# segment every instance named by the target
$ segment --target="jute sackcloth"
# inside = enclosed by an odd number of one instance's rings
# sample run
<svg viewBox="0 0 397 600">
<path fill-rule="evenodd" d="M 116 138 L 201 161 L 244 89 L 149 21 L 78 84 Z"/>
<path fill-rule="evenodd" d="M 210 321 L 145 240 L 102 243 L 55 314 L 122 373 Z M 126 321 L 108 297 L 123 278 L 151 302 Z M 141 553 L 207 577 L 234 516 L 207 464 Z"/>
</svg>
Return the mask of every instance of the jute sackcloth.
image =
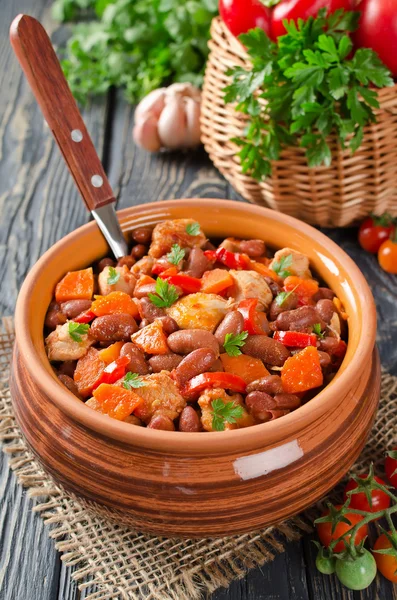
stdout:
<svg viewBox="0 0 397 600">
<path fill-rule="evenodd" d="M 9 457 L 9 463 L 19 482 L 28 489 L 28 494 L 35 499 L 34 511 L 39 513 L 45 524 L 49 526 L 48 532 L 66 565 L 78 565 L 73 575 L 81 590 L 93 586 L 94 591 L 87 596 L 87 600 L 103 600 L 113 598 L 125 600 L 193 600 L 222 586 L 226 586 L 234 579 L 241 578 L 250 569 L 273 559 L 276 553 L 284 551 L 284 543 L 298 538 L 310 529 L 308 514 L 295 517 L 285 522 L 258 532 L 219 539 L 186 540 L 159 538 L 142 534 L 112 523 L 88 510 L 83 502 L 67 494 L 53 482 L 27 448 L 13 415 L 8 384 L 9 365 L 14 337 L 12 318 L 4 318 L 0 328 L 0 438 L 4 443 L 3 450 Z M 397 378 L 383 373 L 380 406 L 371 436 L 354 469 L 359 470 L 370 461 L 383 462 L 385 449 L 397 444 Z"/>
</svg>

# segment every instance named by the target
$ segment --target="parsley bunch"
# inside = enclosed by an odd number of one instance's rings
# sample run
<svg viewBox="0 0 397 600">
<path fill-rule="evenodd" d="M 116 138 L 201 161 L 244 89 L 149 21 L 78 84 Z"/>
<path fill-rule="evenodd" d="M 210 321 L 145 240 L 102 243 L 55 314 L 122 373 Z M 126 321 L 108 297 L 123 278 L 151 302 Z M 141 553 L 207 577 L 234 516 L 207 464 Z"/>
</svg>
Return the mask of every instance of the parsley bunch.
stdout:
<svg viewBox="0 0 397 600">
<path fill-rule="evenodd" d="M 92 15 L 96 20 L 82 22 L 73 26 L 72 35 L 67 44 L 62 65 L 73 93 L 79 101 L 86 101 L 88 95 L 105 94 L 111 86 L 124 87 L 128 101 L 135 102 L 164 83 L 175 81 L 189 81 L 197 85 L 201 85 L 203 69 L 208 52 L 209 24 L 217 12 L 217 0 L 191 0 L 184 2 L 177 0 L 56 0 L 53 6 L 53 16 L 58 22 Z"/>
<path fill-rule="evenodd" d="M 307 21 L 284 22 L 287 34 L 278 38 L 277 44 L 273 43 L 261 29 L 257 28 L 238 37 L 246 48 L 252 64 L 251 71 L 237 66 L 226 73 L 232 77 L 232 83 L 225 88 L 225 103 L 237 102 L 236 110 L 250 116 L 244 137 L 232 139 L 241 149 L 239 155 L 244 173 L 248 173 L 259 180 L 271 174 L 271 161 L 278 159 L 284 147 L 298 145 L 305 149 L 309 167 L 331 164 L 331 152 L 327 137 L 334 132 L 342 148 L 349 147 L 353 153 L 361 145 L 365 125 L 376 120 L 373 109 L 379 107 L 377 93 L 371 86 L 381 87 L 392 86 L 394 83 L 389 71 L 374 51 L 366 48 L 359 49 L 351 56 L 352 42 L 348 34 L 357 28 L 359 13 L 339 10 L 326 17 L 326 10 L 321 9 L 317 18 L 310 17 Z"/>
</svg>

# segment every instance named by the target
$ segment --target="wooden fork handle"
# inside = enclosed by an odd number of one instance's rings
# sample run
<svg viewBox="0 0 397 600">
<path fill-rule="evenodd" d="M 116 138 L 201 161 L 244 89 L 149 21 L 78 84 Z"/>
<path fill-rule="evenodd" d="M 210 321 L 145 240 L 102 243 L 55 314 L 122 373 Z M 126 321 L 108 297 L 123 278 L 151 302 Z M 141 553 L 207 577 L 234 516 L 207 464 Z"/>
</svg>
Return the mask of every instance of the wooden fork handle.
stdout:
<svg viewBox="0 0 397 600">
<path fill-rule="evenodd" d="M 94 146 L 85 126 L 77 105 L 73 97 L 49 38 L 43 26 L 35 18 L 22 14 L 15 18 L 10 27 L 10 38 L 11 44 L 31 87 L 36 99 L 61 151 L 83 199 L 87 207 L 91 211 L 115 201 L 114 195 Z"/>
</svg>

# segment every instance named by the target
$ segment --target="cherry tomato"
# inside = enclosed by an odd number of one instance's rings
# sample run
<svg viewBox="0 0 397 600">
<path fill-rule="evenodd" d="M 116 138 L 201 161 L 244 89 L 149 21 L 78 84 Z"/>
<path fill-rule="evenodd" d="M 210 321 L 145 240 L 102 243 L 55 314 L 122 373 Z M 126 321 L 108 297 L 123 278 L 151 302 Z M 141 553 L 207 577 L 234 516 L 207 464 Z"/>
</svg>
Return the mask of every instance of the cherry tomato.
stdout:
<svg viewBox="0 0 397 600">
<path fill-rule="evenodd" d="M 329 15 L 338 9 L 353 10 L 353 0 L 282 0 L 273 10 L 271 22 L 271 36 L 275 41 L 280 36 L 284 35 L 286 31 L 282 21 L 285 19 L 296 21 L 300 18 L 306 20 L 311 16 L 316 17 L 320 9 L 326 7 Z"/>
<path fill-rule="evenodd" d="M 316 526 L 318 536 L 323 546 L 328 547 L 330 543 L 349 531 L 355 525 L 363 519 L 363 516 L 352 513 L 348 513 L 344 516 L 349 520 L 350 524 L 342 522 L 338 523 L 333 533 L 332 530 L 332 522 L 327 522 L 317 523 Z M 368 532 L 367 525 L 364 525 L 358 529 L 355 539 L 355 545 L 357 545 L 367 536 Z M 336 544 L 334 548 L 334 552 L 340 552 L 344 550 L 345 546 L 342 540 Z M 348 544 L 350 539 L 350 534 L 347 534 L 344 538 Z M 330 513 L 328 510 L 323 513 L 322 517 Z M 334 508 L 341 509 L 340 504 Z"/>
<path fill-rule="evenodd" d="M 378 261 L 382 269 L 387 272 L 393 274 L 397 274 L 397 230 L 388 241 L 383 242 L 378 252 Z"/>
<path fill-rule="evenodd" d="M 357 47 L 369 47 L 376 51 L 382 61 L 390 70 L 395 77 L 397 77 L 397 53 L 390 49 L 395 48 L 397 44 L 397 33 L 396 4 L 395 0 L 362 0 L 358 7 L 361 14 L 358 28 L 354 35 L 354 40 Z"/>
<path fill-rule="evenodd" d="M 253 28 L 258 27 L 264 30 L 266 34 L 270 35 L 270 27 L 271 11 L 258 0 L 219 0 L 219 8 L 220 14 L 224 22 L 233 35 L 237 36 L 248 31 Z"/>
<path fill-rule="evenodd" d="M 359 229 L 358 240 L 361 247 L 365 250 L 371 253 L 376 254 L 384 241 L 388 240 L 395 228 L 392 219 L 387 213 L 379 217 L 373 215 L 363 221 Z"/>
<path fill-rule="evenodd" d="M 395 454 L 396 458 L 393 458 L 389 456 L 386 457 L 385 462 L 385 467 L 386 475 L 388 479 L 393 486 L 393 487 L 397 488 L 397 454 Z M 393 449 L 395 453 L 397 453 L 397 447 Z"/>
<path fill-rule="evenodd" d="M 390 505 L 390 497 L 384 492 L 378 489 L 371 490 L 372 507 L 369 503 L 364 492 L 362 492 L 351 494 L 350 507 L 355 509 L 373 513 L 388 508 Z M 357 488 L 359 486 L 352 478 L 346 486 L 344 492 L 344 500 L 347 500 L 347 492 Z M 380 484 L 387 485 L 382 479 L 375 475 L 375 480 Z M 360 475 L 360 479 L 364 479 L 367 475 Z"/>
<path fill-rule="evenodd" d="M 397 583 L 397 549 L 395 555 L 374 553 L 374 557 L 379 570 L 385 578 L 392 582 Z M 393 547 L 392 543 L 385 534 L 381 534 L 376 541 L 374 546 L 374 550 L 387 549 Z M 390 531 L 389 530 L 389 534 L 392 535 Z"/>
<path fill-rule="evenodd" d="M 328 558 L 323 556 L 319 553 L 316 558 L 316 567 L 318 571 L 324 574 L 329 575 L 334 573 L 336 564 L 335 558 Z"/>
<path fill-rule="evenodd" d="M 374 557 L 370 552 L 365 549 L 358 557 L 353 560 L 343 559 L 337 559 L 335 570 L 337 576 L 341 583 L 351 590 L 362 590 L 368 587 L 376 577 L 377 567 Z"/>
</svg>

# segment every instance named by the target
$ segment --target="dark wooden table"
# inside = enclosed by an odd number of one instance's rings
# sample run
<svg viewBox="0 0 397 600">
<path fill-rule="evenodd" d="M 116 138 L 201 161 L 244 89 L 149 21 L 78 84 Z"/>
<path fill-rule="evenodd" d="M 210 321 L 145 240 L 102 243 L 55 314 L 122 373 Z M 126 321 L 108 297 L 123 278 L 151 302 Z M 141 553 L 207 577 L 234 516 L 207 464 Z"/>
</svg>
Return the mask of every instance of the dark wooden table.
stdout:
<svg viewBox="0 0 397 600">
<path fill-rule="evenodd" d="M 0 286 L 0 314 L 12 314 L 19 288 L 27 272 L 43 252 L 63 236 L 87 221 L 88 216 L 26 83 L 8 44 L 8 27 L 14 16 L 23 11 L 40 19 L 51 33 L 54 43 L 61 43 L 65 38 L 65 31 L 57 29 L 50 16 L 51 0 L 0 0 Z M 136 149 L 132 141 L 133 109 L 123 101 L 121 94 L 112 93 L 108 97 L 90 104 L 84 109 L 84 117 L 115 191 L 119 208 L 170 198 L 189 197 L 238 198 L 230 186 L 215 170 L 202 150 L 184 154 L 177 153 L 154 156 Z M 64 567 L 39 517 L 31 512 L 32 503 L 10 473 L 5 459 L 0 455 L 0 600 L 78 600 L 88 594 L 80 594 L 70 578 L 72 570 Z M 397 589 L 381 577 L 365 592 L 350 592 L 341 586 L 334 577 L 322 577 L 314 567 L 315 551 L 308 536 L 300 541 L 288 544 L 285 554 L 277 556 L 273 562 L 251 572 L 242 580 L 213 595 L 212 600 L 397 600 Z M 356 229 L 326 231 L 354 258 L 370 282 L 377 302 L 379 322 L 378 339 L 384 367 L 397 375 L 397 278 L 381 273 L 375 259 L 361 251 L 356 241 Z"/>
</svg>

